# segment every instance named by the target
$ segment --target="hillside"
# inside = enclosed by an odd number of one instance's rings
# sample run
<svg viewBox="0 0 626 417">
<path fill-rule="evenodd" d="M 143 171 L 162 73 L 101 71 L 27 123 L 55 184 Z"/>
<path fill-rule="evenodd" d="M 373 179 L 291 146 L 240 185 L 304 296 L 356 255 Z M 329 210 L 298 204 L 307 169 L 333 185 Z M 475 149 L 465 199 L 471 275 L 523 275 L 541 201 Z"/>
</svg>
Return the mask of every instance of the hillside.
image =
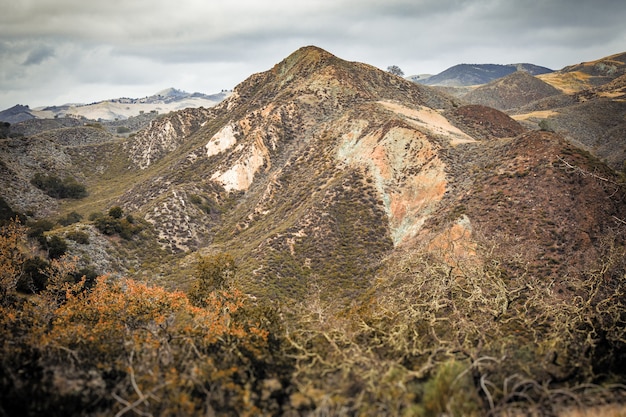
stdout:
<svg viewBox="0 0 626 417">
<path fill-rule="evenodd" d="M 596 60 L 568 66 L 556 72 L 539 76 L 541 79 L 566 93 L 572 93 L 600 86 L 626 73 L 626 53 L 620 53 L 605 57 Z"/>
<path fill-rule="evenodd" d="M 528 73 L 522 71 L 518 71 L 478 87 L 463 96 L 464 100 L 473 104 L 478 104 L 487 106 L 502 110 L 512 109 L 524 106 L 536 101 L 560 94 L 560 91 Z"/>
<path fill-rule="evenodd" d="M 626 160 L 626 148 L 623 141 L 623 134 L 626 128 L 626 104 L 624 100 L 624 54 L 617 54 L 602 59 L 568 67 L 552 74 L 550 79 L 539 75 L 540 79 L 560 89 L 562 94 L 549 96 L 516 108 L 510 108 L 509 112 L 515 119 L 528 126 L 535 125 L 543 120 L 548 129 L 558 132 L 569 140 L 600 158 L 616 169 L 622 171 Z M 573 76 L 585 82 L 573 82 Z"/>
<path fill-rule="evenodd" d="M 617 98 L 622 82 L 571 98 L 525 72 L 517 71 L 481 90 L 493 107 L 452 98 L 439 89 L 417 84 L 362 63 L 346 61 L 310 45 L 297 50 L 267 71 L 252 75 L 215 107 L 186 109 L 154 117 L 145 128 L 126 136 L 113 134 L 101 125 L 32 124 L 23 134 L 0 141 L 0 186 L 4 213 L 20 212 L 32 237 L 23 244 L 10 246 L 15 232 L 5 234 L 2 243 L 48 263 L 49 286 L 23 297 L 8 287 L 0 327 L 7 335 L 2 357 L 22 359 L 2 362 L 1 411 L 29 414 L 55 406 L 67 414 L 139 411 L 156 415 L 471 415 L 563 415 L 572 410 L 620 405 L 625 395 L 624 353 L 626 198 L 623 176 L 564 134 L 532 127 L 530 112 L 515 115 L 524 125 L 493 106 L 556 110 L 553 103 L 585 105 Z M 106 279 L 77 282 L 60 273 L 54 255 L 64 241 L 85 276 L 108 274 Z M 590 120 L 615 135 L 623 119 L 618 109 L 606 107 L 605 119 Z M 12 251 L 0 251 L 8 265 L 18 264 Z M 53 222 L 51 228 L 37 234 L 43 219 Z M 31 287 L 44 278 L 30 271 Z M 61 197 L 68 189 L 80 192 L 74 198 Z M 33 372 L 16 372 L 26 362 Z M 49 375 L 39 382 L 33 375 Z"/>
</svg>

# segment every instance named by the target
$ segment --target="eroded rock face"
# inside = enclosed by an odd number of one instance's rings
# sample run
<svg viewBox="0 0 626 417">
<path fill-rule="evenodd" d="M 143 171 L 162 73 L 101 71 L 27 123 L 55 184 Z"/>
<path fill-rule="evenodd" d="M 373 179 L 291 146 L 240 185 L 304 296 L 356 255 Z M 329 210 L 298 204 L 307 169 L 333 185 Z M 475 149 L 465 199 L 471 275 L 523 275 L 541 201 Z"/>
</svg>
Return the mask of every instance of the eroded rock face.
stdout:
<svg viewBox="0 0 626 417">
<path fill-rule="evenodd" d="M 434 145 L 428 141 L 427 136 L 421 132 L 406 126 L 395 126 L 388 129 L 380 128 L 364 134 L 368 122 L 361 120 L 352 123 L 352 129 L 342 137 L 342 142 L 337 154 L 339 160 L 346 163 L 365 166 L 383 200 L 385 209 L 388 216 L 392 239 L 395 245 L 400 244 L 405 238 L 414 236 L 436 204 L 440 201 L 446 189 L 446 178 L 443 162 L 438 158 Z"/>
<path fill-rule="evenodd" d="M 129 158 L 135 166 L 144 169 L 148 167 L 156 161 L 168 154 L 176 150 L 189 136 L 200 128 L 212 114 L 212 110 L 201 108 L 189 109 L 171 113 L 161 118 L 158 118 L 151 122 L 150 126 L 136 135 L 128 144 L 127 147 Z"/>
</svg>

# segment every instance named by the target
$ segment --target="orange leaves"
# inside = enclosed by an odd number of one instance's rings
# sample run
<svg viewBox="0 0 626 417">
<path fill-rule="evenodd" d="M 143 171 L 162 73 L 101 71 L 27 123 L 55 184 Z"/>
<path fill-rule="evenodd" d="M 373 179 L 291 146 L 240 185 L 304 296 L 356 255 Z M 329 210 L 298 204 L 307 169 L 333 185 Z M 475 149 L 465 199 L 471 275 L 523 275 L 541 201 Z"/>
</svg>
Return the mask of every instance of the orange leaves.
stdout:
<svg viewBox="0 0 626 417">
<path fill-rule="evenodd" d="M 9 298 L 14 295 L 23 264 L 25 259 L 21 249 L 25 235 L 25 229 L 16 221 L 8 224 L 0 229 L 0 304 L 5 305 L 9 304 Z"/>
<path fill-rule="evenodd" d="M 99 277 L 92 289 L 86 290 L 79 284 L 73 284 L 62 279 L 64 267 L 72 264 L 60 262 L 54 265 L 52 288 L 32 297 L 22 305 L 23 310 L 7 310 L 0 320 L 0 327 L 15 340 L 18 331 L 22 334 L 23 352 L 33 352 L 42 369 L 54 373 L 55 381 L 76 380 L 76 373 L 89 376 L 84 382 L 82 397 L 99 404 L 111 414 L 133 411 L 140 414 L 165 415 L 207 414 L 214 410 L 228 410 L 231 415 L 257 415 L 262 380 L 277 371 L 269 345 L 270 333 L 258 323 L 266 323 L 260 315 L 251 318 L 248 314 L 252 310 L 245 295 L 236 290 L 229 291 L 217 290 L 205 294 L 201 307 L 193 305 L 183 292 L 174 292 L 128 279 Z M 57 386 L 51 385 L 47 395 L 59 404 L 65 401 Z M 107 397 L 91 389 L 90 381 L 96 381 L 99 388 L 106 384 Z M 9 352 L 10 344 L 0 345 L 3 356 Z"/>
</svg>

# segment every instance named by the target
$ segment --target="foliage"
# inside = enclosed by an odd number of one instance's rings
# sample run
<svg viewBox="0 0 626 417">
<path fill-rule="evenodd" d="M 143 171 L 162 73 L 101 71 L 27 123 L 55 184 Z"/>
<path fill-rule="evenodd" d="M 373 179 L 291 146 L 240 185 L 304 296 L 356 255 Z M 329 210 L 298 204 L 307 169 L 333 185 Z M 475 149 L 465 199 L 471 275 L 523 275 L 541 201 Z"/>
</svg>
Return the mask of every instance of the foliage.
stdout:
<svg viewBox="0 0 626 417">
<path fill-rule="evenodd" d="M 14 219 L 19 218 L 22 223 L 26 220 L 24 215 L 14 211 L 1 195 L 0 198 L 0 226 L 5 225 L 9 223 Z"/>
<path fill-rule="evenodd" d="M 89 291 L 84 279 L 78 282 L 71 275 L 77 272 L 73 263 L 61 260 L 52 262 L 46 272 L 49 278 L 47 289 L 28 300 L 13 299 L 0 307 L 0 327 L 3 337 L 0 343 L 0 413 L 4 415 L 79 415 L 90 414 L 123 415 L 130 412 L 142 415 L 265 415 L 278 413 L 286 398 L 276 394 L 283 391 L 283 381 L 289 373 L 289 364 L 272 349 L 281 350 L 280 335 L 269 335 L 276 327 L 268 319 L 271 310 L 254 305 L 238 290 L 213 292 L 204 296 L 204 307 L 194 307 L 183 293 L 169 291 L 130 280 L 99 277 Z M 11 255 L 11 248 L 17 247 L 17 232 L 6 232 L 1 242 L 9 251 L 2 251 L 5 276 L 14 283 L 19 273 L 20 260 Z"/>
<path fill-rule="evenodd" d="M 80 244 L 89 244 L 89 236 L 86 232 L 78 230 L 72 230 L 66 234 L 66 238 Z"/>
<path fill-rule="evenodd" d="M 79 199 L 87 196 L 87 192 L 85 186 L 79 183 L 73 178 L 69 176 L 65 177 L 63 180 L 53 175 L 44 175 L 40 173 L 36 173 L 31 181 L 32 184 L 43 191 L 51 197 L 59 199 L 69 198 L 74 199 Z"/>
<path fill-rule="evenodd" d="M 47 219 L 41 219 L 28 223 L 28 237 L 38 239 L 43 236 L 45 232 L 51 231 L 54 227 L 54 223 Z"/>
<path fill-rule="evenodd" d="M 93 213 L 88 217 L 93 220 L 96 227 L 100 232 L 106 235 L 114 235 L 116 234 L 125 239 L 129 240 L 143 229 L 141 225 L 137 224 L 131 215 L 126 216 L 126 218 L 122 218 L 123 214 L 122 208 L 118 206 L 114 206 L 109 210 L 108 215 L 102 215 L 99 213 Z"/>
<path fill-rule="evenodd" d="M 623 365 L 625 361 L 626 257 L 620 242 L 605 241 L 597 264 L 591 264 L 581 279 L 568 278 L 569 287 L 558 290 L 555 283 L 527 274 L 521 264 L 517 275 L 507 272 L 497 249 L 481 248 L 484 258 L 430 250 L 418 253 L 400 253 L 386 260 L 369 292 L 349 304 L 325 298 L 323 290 L 310 284 L 302 301 L 286 306 L 254 299 L 235 289 L 232 278 L 237 268 L 232 256 L 223 252 L 197 258 L 194 287 L 188 295 L 128 279 L 97 277 L 94 269 L 77 270 L 74 262 L 64 257 L 50 261 L 26 259 L 26 229 L 16 223 L 3 231 L 0 247 L 3 296 L 0 313 L 0 415 L 37 415 L 53 409 L 56 415 L 314 415 L 404 416 L 556 415 L 563 407 L 589 405 L 625 398 Z M 29 269 L 47 278 L 38 293 L 23 298 L 17 292 L 17 284 Z"/>
<path fill-rule="evenodd" d="M 25 231 L 23 226 L 16 221 L 0 228 L 0 306 L 4 306 L 11 303 L 16 294 L 17 285 L 22 272 L 22 268 L 25 258 L 22 250 L 22 246 L 25 238 Z"/>
<path fill-rule="evenodd" d="M 214 255 L 202 256 L 198 256 L 195 272 L 195 283 L 189 293 L 189 298 L 194 305 L 199 306 L 205 306 L 207 297 L 217 290 L 222 290 L 226 288 L 236 271 L 235 261 L 231 255 L 227 253 L 219 253 Z"/>
<path fill-rule="evenodd" d="M 73 211 L 69 213 L 64 217 L 59 219 L 57 222 L 63 226 L 67 226 L 78 222 L 82 220 L 82 215 L 81 215 L 75 211 Z"/>
<path fill-rule="evenodd" d="M 34 293 L 42 291 L 46 286 L 48 278 L 46 274 L 46 271 L 50 266 L 49 262 L 38 256 L 26 259 L 23 264 L 23 273 L 18 282 L 18 291 L 25 293 Z"/>
<path fill-rule="evenodd" d="M 399 67 L 395 65 L 392 65 L 387 67 L 387 72 L 392 73 L 390 74 L 396 75 L 401 77 L 404 76 L 404 72 Z"/>
<path fill-rule="evenodd" d="M 539 121 L 538 125 L 541 131 L 550 132 L 554 132 L 554 130 L 552 127 L 551 123 L 546 119 L 541 119 L 543 120 Z"/>
<path fill-rule="evenodd" d="M 121 219 L 123 214 L 123 209 L 119 206 L 113 206 L 115 207 L 111 207 L 108 212 L 108 216 L 109 216 L 115 219 Z"/>
</svg>

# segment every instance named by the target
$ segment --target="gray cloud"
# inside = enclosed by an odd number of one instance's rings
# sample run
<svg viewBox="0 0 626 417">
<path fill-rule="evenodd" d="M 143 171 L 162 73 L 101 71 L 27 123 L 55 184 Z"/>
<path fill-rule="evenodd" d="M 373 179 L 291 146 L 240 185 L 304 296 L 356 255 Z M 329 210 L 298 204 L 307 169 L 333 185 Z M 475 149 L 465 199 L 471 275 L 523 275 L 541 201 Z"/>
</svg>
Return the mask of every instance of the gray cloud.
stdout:
<svg viewBox="0 0 626 417">
<path fill-rule="evenodd" d="M 55 53 L 54 52 L 54 48 L 46 45 L 37 46 L 29 52 L 27 57 L 23 64 L 24 65 L 36 65 L 41 63 L 47 59 L 53 57 Z"/>
<path fill-rule="evenodd" d="M 558 69 L 564 66 L 624 51 L 626 44 L 626 29 L 621 20 L 626 13 L 624 0 L 550 0 L 319 0 L 307 2 L 280 0 L 231 0 L 227 2 L 192 0 L 149 0 L 93 2 L 78 0 L 22 0 L 4 5 L 0 20 L 0 110 L 19 103 L 33 106 L 59 104 L 68 101 L 91 101 L 122 96 L 144 96 L 170 86 L 209 93 L 233 87 L 253 73 L 265 70 L 301 46 L 313 44 L 326 49 L 344 59 L 365 62 L 381 68 L 397 64 L 408 74 L 439 72 L 456 63 L 496 63 L 529 62 Z"/>
</svg>

